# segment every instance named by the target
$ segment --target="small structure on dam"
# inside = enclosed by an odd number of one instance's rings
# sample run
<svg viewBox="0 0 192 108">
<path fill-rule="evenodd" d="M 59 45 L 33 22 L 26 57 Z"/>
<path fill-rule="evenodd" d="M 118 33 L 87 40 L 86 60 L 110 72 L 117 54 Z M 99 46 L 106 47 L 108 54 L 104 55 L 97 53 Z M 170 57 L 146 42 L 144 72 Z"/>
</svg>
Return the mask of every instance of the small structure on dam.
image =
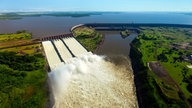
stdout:
<svg viewBox="0 0 192 108">
<path fill-rule="evenodd" d="M 55 69 L 58 64 L 62 63 L 66 63 L 68 59 L 72 59 L 71 58 L 80 56 L 86 54 L 92 54 L 92 53 L 87 51 L 73 36 L 72 34 L 63 34 L 65 35 L 60 35 L 48 37 L 42 38 L 42 43 L 47 60 L 48 64 L 49 64 L 50 70 L 51 70 Z"/>
</svg>

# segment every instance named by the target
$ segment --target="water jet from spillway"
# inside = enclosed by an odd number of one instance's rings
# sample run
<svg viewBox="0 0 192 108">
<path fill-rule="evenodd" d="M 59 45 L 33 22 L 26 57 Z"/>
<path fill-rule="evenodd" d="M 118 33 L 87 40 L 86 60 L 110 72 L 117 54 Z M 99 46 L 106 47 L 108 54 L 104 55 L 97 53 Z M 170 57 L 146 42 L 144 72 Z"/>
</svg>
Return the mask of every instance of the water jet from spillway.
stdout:
<svg viewBox="0 0 192 108">
<path fill-rule="evenodd" d="M 118 65 L 106 60 L 104 56 L 90 55 L 84 55 L 77 58 L 69 59 L 71 60 L 66 61 L 66 64 L 62 63 L 55 68 L 52 72 L 49 73 L 50 85 L 52 89 L 55 103 L 53 107 L 58 108 L 72 108 L 93 107 L 110 107 L 108 108 L 115 107 L 134 108 L 138 107 L 137 102 L 135 91 L 133 74 L 130 68 L 130 64 Z"/>
</svg>

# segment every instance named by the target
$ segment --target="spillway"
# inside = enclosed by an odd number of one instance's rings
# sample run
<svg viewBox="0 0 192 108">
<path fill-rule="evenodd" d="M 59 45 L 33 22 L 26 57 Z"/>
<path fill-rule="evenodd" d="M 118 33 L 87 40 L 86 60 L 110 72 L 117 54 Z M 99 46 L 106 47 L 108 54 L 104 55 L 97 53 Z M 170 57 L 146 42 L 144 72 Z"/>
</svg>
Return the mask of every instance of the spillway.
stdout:
<svg viewBox="0 0 192 108">
<path fill-rule="evenodd" d="M 53 41 L 61 56 L 63 60 L 66 60 L 72 58 L 72 55 L 63 43 L 60 39 L 55 40 Z"/>
<path fill-rule="evenodd" d="M 46 41 L 42 42 L 42 43 L 46 56 L 47 60 L 51 70 L 55 68 L 57 65 L 57 64 L 61 63 L 61 61 L 58 56 L 58 55 L 55 50 L 51 42 L 52 41 Z"/>
<path fill-rule="evenodd" d="M 75 56 L 79 56 L 83 54 L 86 54 L 87 52 L 87 51 L 79 42 L 74 39 L 76 38 L 70 37 L 66 38 L 63 38 L 63 40 L 69 48 L 71 51 Z"/>
<path fill-rule="evenodd" d="M 87 51 L 74 37 L 65 37 L 63 38 L 55 39 L 48 41 L 43 41 L 42 43 L 46 56 L 47 60 L 51 70 L 53 70 L 57 65 L 62 63 L 63 62 L 67 63 L 66 62 L 70 61 L 71 58 L 76 57 L 83 55 L 89 55 L 93 53 Z"/>
</svg>

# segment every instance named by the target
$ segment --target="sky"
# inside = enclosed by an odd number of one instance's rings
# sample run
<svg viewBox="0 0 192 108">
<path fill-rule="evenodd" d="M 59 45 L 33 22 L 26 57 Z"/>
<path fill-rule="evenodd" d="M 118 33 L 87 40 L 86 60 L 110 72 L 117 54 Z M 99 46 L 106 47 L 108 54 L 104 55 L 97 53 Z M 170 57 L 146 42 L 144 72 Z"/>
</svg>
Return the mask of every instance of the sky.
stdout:
<svg viewBox="0 0 192 108">
<path fill-rule="evenodd" d="M 135 11 L 179 11 L 192 12 L 192 0 L 0 0 L 0 12 L 13 11 L 128 11 L 126 12 Z"/>
</svg>

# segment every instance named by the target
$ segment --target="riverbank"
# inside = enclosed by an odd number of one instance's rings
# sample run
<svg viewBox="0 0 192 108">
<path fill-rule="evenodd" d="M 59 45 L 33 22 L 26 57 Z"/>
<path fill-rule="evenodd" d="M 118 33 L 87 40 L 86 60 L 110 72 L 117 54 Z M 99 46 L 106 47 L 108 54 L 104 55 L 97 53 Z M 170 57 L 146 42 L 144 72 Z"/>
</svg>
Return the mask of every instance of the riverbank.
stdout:
<svg viewBox="0 0 192 108">
<path fill-rule="evenodd" d="M 137 90 L 137 94 L 140 107 L 148 108 L 149 107 L 190 107 L 191 93 L 187 89 L 187 82 L 184 80 L 189 78 L 191 75 L 191 70 L 186 69 L 186 64 L 191 64 L 184 60 L 185 55 L 190 54 L 192 50 L 184 50 L 182 46 L 184 42 L 185 43 L 190 42 L 191 38 L 189 36 L 192 29 L 181 28 L 177 28 L 151 27 L 146 28 L 142 28 L 140 35 L 135 39 L 131 45 L 131 52 L 130 56 L 135 76 L 135 82 Z M 157 68 L 149 69 L 147 63 L 156 63 L 153 61 L 159 61 L 162 65 Z M 161 71 L 164 76 L 157 74 L 157 71 Z M 188 43 L 188 45 L 184 47 L 191 47 Z M 176 89 L 174 83 L 176 83 L 177 87 Z M 175 47 L 175 45 L 176 44 L 179 46 Z M 184 73 L 183 68 L 185 71 Z M 167 75 L 170 74 L 170 78 L 169 75 Z"/>
</svg>

